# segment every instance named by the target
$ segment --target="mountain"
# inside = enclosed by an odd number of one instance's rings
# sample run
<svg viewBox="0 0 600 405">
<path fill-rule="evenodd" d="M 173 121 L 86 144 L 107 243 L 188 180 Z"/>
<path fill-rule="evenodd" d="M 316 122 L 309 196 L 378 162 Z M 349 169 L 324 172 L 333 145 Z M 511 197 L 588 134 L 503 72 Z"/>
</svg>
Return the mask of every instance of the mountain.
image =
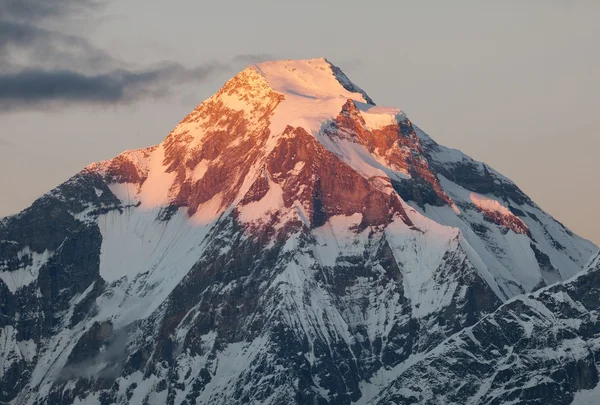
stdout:
<svg viewBox="0 0 600 405">
<path fill-rule="evenodd" d="M 597 386 L 595 340 L 598 333 L 598 259 L 589 260 L 599 248 L 574 234 L 538 207 L 514 183 L 483 163 L 436 143 L 397 109 L 381 107 L 326 59 L 267 62 L 251 66 L 228 81 L 218 92 L 194 109 L 159 145 L 123 153 L 112 160 L 92 164 L 18 214 L 0 220 L 0 404 L 352 404 L 465 403 L 567 403 Z"/>
<path fill-rule="evenodd" d="M 379 393 L 373 404 L 410 403 L 437 404 L 441 403 L 530 404 L 575 404 L 600 404 L 600 391 L 597 359 L 600 354 L 600 324 L 597 318 L 600 305 L 600 254 L 597 254 L 582 273 L 565 283 L 559 283 L 534 293 L 516 297 L 476 324 L 452 336 L 430 352 L 420 358 L 395 381 Z"/>
</svg>

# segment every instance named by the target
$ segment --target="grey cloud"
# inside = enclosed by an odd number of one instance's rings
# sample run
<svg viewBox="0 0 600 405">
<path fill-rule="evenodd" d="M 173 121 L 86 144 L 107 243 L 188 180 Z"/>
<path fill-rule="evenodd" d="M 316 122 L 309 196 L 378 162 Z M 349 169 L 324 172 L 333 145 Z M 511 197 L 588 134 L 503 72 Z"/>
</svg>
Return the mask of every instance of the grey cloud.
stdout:
<svg viewBox="0 0 600 405">
<path fill-rule="evenodd" d="M 355 71 L 364 68 L 365 66 L 364 62 L 360 59 L 356 58 L 353 58 L 349 59 L 343 60 L 339 62 L 339 66 L 343 68 L 344 71 Z"/>
<path fill-rule="evenodd" d="M 27 45 L 34 41 L 36 37 L 40 36 L 44 31 L 31 25 L 3 20 L 0 20 L 0 47 L 4 48 L 6 46 L 10 44 L 22 45 Z"/>
<path fill-rule="evenodd" d="M 0 0 L 0 69 L 3 74 L 9 71 L 13 73 L 22 70 L 39 68 L 43 66 L 48 69 L 63 69 L 67 67 L 74 69 L 117 69 L 121 63 L 105 52 L 95 47 L 86 39 L 47 28 L 49 22 L 55 22 L 64 23 L 70 15 L 90 10 L 102 4 L 98 1 L 90 0 Z"/>
<path fill-rule="evenodd" d="M 6 112 L 21 109 L 39 109 L 57 104 L 81 103 L 110 104 L 128 102 L 144 97 L 159 97 L 169 94 L 169 89 L 180 84 L 201 81 L 219 69 L 227 69 L 228 65 L 212 62 L 189 68 L 170 62 L 152 66 L 134 68 L 96 47 L 84 38 L 48 29 L 42 24 L 52 19 L 60 21 L 73 13 L 87 11 L 102 4 L 96 0 L 0 0 L 0 112 Z"/>
<path fill-rule="evenodd" d="M 160 97 L 168 95 L 173 88 L 188 83 L 202 81 L 218 71 L 231 73 L 250 64 L 275 58 L 269 54 L 243 54 L 235 56 L 226 62 L 211 62 L 190 68 L 171 62 L 165 62 L 157 66 L 133 67 L 96 47 L 85 38 L 48 29 L 44 23 L 51 20 L 67 20 L 71 14 L 88 11 L 100 6 L 105 0 L 0 0 L 0 113 L 16 110 L 38 109 L 67 104 L 107 104 L 128 103 L 144 97 Z"/>
<path fill-rule="evenodd" d="M 66 103 L 97 103 L 108 104 L 128 102 L 147 96 L 159 97 L 168 94 L 170 85 L 203 80 L 213 73 L 227 67 L 219 63 L 215 62 L 189 69 L 175 63 L 167 63 L 153 68 L 137 71 L 121 69 L 102 74 L 85 74 L 68 70 L 52 70 L 28 69 L 13 73 L 0 74 L 0 107 L 5 111 L 26 108 L 38 108 L 51 102 Z"/>
<path fill-rule="evenodd" d="M 0 16 L 6 16 L 12 19 L 17 19 L 29 21 L 37 21 L 50 18 L 62 17 L 66 15 L 78 12 L 87 11 L 92 8 L 100 6 L 103 2 L 96 0 L 4 0 L 0 0 Z"/>
<path fill-rule="evenodd" d="M 13 147 L 16 145 L 11 142 L 2 138 L 0 138 L 0 147 Z"/>
<path fill-rule="evenodd" d="M 30 103 L 43 102 L 49 100 L 105 102 L 115 102 L 125 98 L 129 92 L 135 93 L 140 84 L 154 80 L 161 73 L 157 71 L 137 72 L 122 72 L 118 71 L 100 75 L 88 75 L 66 70 L 53 71 L 31 70 L 25 70 L 20 72 L 0 75 L 0 100 L 4 103 L 10 102 L 23 103 Z"/>
<path fill-rule="evenodd" d="M 232 63 L 237 64 L 244 64 L 248 65 L 257 63 L 277 59 L 274 55 L 266 53 L 262 53 L 258 54 L 241 54 L 234 56 L 231 60 Z"/>
<path fill-rule="evenodd" d="M 22 58 L 29 58 L 29 69 L 38 65 L 51 66 L 55 68 L 63 68 L 69 66 L 77 66 L 84 69 L 104 69 L 117 67 L 120 63 L 105 52 L 95 47 L 82 38 L 34 26 L 30 24 L 10 21 L 0 20 L 0 69 L 12 69 L 19 68 L 18 64 L 11 63 L 11 51 L 18 51 Z"/>
</svg>

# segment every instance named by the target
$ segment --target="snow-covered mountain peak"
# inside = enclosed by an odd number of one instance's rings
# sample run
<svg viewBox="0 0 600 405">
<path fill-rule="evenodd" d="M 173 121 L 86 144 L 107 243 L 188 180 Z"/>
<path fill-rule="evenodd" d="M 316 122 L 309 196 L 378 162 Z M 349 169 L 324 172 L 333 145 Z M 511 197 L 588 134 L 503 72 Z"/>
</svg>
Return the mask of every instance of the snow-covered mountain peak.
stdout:
<svg viewBox="0 0 600 405">
<path fill-rule="evenodd" d="M 265 100 L 276 96 L 281 102 L 271 111 L 269 130 L 274 137 L 285 130 L 286 126 L 301 127 L 313 134 L 321 129 L 324 123 L 335 118 L 346 101 L 350 99 L 366 106 L 365 110 L 374 105 L 373 101 L 338 68 L 324 58 L 319 59 L 270 61 L 251 65 L 228 81 L 220 91 L 198 107 L 195 111 L 205 109 L 202 105 L 213 102 L 222 102 L 224 106 L 234 111 L 245 111 L 249 113 L 266 112 L 264 108 Z M 193 118 L 198 114 L 193 113 L 187 118 Z"/>
<path fill-rule="evenodd" d="M 219 91 L 198 106 L 158 145 L 122 153 L 114 159 L 93 164 L 41 198 L 23 212 L 0 222 L 0 403 L 49 405 L 68 403 L 104 404 L 263 403 L 328 403 L 333 405 L 395 403 L 395 395 L 408 395 L 407 404 L 424 387 L 445 384 L 428 403 L 439 403 L 437 393 L 453 395 L 446 403 L 491 403 L 482 394 L 498 395 L 495 377 L 513 352 L 502 349 L 528 341 L 533 331 L 525 321 L 522 335 L 513 335 L 515 314 L 536 315 L 516 307 L 510 298 L 551 284 L 575 288 L 574 298 L 600 282 L 600 256 L 593 260 L 578 285 L 560 283 L 578 272 L 598 247 L 576 235 L 539 208 L 515 184 L 485 164 L 435 142 L 397 109 L 378 106 L 327 59 L 269 62 L 251 66 L 229 79 Z M 448 377 L 489 371 L 491 380 L 473 378 L 466 392 L 454 377 L 452 387 L 436 376 L 439 366 L 423 372 L 423 360 L 432 357 L 450 352 Z M 566 392 L 592 387 L 598 378 L 595 364 L 581 368 L 568 349 L 573 379 L 584 384 L 548 392 Z M 443 348 L 453 334 L 469 345 L 469 352 Z M 487 347 L 476 367 L 468 367 L 468 355 Z M 594 312 L 600 305 L 593 287 L 585 299 Z M 591 335 L 599 334 L 595 312 L 588 318 Z M 583 318 L 566 321 L 557 331 L 575 328 Z M 403 374 L 419 385 L 407 392 Z M 519 376 L 518 387 L 535 380 Z M 480 367 L 488 361 L 498 364 L 492 368 Z M 415 378 L 433 376 L 426 384 Z"/>
</svg>

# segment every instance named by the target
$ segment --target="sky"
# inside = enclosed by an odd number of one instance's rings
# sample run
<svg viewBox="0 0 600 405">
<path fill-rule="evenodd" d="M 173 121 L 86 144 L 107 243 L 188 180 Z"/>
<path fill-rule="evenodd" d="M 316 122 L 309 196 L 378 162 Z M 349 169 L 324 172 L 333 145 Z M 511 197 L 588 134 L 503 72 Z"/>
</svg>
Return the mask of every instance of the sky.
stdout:
<svg viewBox="0 0 600 405">
<path fill-rule="evenodd" d="M 596 0 L 416 1 L 276 1 L 103 0 L 0 0 L 0 216 L 16 213 L 90 163 L 114 157 L 124 150 L 149 146 L 160 142 L 188 112 L 219 89 L 226 80 L 249 64 L 264 60 L 326 57 L 368 93 L 378 105 L 398 107 L 437 142 L 458 149 L 486 163 L 516 182 L 537 204 L 575 232 L 600 244 L 600 175 L 600 51 L 600 2 Z"/>
</svg>

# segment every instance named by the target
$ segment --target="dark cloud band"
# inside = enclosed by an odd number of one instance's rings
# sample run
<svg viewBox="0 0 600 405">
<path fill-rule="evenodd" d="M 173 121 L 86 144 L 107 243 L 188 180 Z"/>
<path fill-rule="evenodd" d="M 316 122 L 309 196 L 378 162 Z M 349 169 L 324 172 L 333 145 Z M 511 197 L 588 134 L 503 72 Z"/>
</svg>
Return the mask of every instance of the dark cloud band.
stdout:
<svg viewBox="0 0 600 405">
<path fill-rule="evenodd" d="M 114 102 L 124 98 L 129 86 L 137 84 L 146 80 L 150 80 L 156 75 L 151 72 L 138 74 L 132 73 L 125 74 L 121 73 L 114 73 L 90 76 L 70 71 L 54 71 L 27 70 L 16 73 L 0 75 L 0 100 L 4 102 L 29 103 L 42 102 L 46 100 L 81 101 Z"/>
<path fill-rule="evenodd" d="M 0 74 L 0 105 L 5 110 L 19 109 L 26 107 L 37 107 L 52 102 L 67 102 L 102 103 L 107 104 L 127 102 L 146 96 L 160 96 L 168 93 L 169 84 L 203 80 L 214 72 L 228 67 L 218 63 L 211 63 L 191 69 L 187 69 L 177 64 L 165 64 L 155 68 L 142 71 L 116 70 L 105 74 L 89 75 L 67 70 L 47 70 L 29 69 L 13 73 Z"/>
<path fill-rule="evenodd" d="M 267 54 L 247 54 L 235 56 L 227 63 L 210 62 L 189 69 L 172 61 L 140 69 L 133 69 L 126 63 L 97 48 L 84 38 L 47 29 L 43 23 L 50 20 L 64 19 L 71 14 L 89 10 L 102 4 L 103 0 L 0 0 L 0 113 L 22 109 L 38 109 L 55 103 L 66 104 L 72 103 L 111 104 L 129 102 L 144 97 L 155 97 L 167 95 L 170 89 L 183 84 L 202 81 L 217 71 L 231 71 L 245 65 L 274 58 Z M 23 64 L 23 56 L 28 61 Z"/>
</svg>

